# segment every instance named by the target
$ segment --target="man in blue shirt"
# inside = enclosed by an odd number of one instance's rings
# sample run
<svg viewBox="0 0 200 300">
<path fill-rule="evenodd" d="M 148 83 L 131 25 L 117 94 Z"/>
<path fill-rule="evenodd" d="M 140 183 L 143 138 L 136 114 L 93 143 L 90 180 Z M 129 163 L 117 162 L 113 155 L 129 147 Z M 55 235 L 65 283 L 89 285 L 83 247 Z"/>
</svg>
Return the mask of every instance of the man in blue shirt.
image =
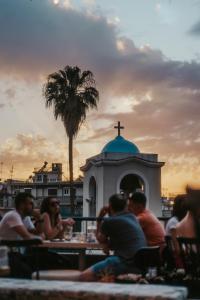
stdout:
<svg viewBox="0 0 200 300">
<path fill-rule="evenodd" d="M 133 272 L 133 268 L 128 261 L 133 260 L 136 252 L 141 248 L 146 246 L 146 242 L 144 234 L 137 220 L 133 214 L 128 212 L 127 205 L 127 199 L 123 195 L 117 194 L 110 197 L 108 207 L 103 207 L 100 212 L 98 217 L 101 219 L 103 218 L 103 221 L 98 221 L 97 228 L 97 239 L 103 246 L 105 253 L 109 255 L 110 250 L 114 250 L 114 255 L 110 256 L 104 260 L 94 265 L 80 274 L 79 280 L 84 281 L 94 281 L 100 279 L 102 275 L 106 273 L 115 276 L 117 276 L 121 274 Z M 108 214 L 109 216 L 108 218 L 104 218 Z"/>
</svg>

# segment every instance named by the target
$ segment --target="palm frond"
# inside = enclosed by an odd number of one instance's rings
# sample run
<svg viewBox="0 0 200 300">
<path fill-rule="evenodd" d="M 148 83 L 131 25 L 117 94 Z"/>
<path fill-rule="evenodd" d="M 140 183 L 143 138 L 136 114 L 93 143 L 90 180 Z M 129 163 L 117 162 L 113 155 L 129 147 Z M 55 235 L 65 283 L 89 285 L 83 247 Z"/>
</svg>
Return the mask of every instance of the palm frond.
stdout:
<svg viewBox="0 0 200 300">
<path fill-rule="evenodd" d="M 73 67 L 67 66 L 62 70 L 60 70 L 49 75 L 43 89 L 43 94 L 45 98 L 45 104 L 48 108 L 52 107 L 54 112 L 55 119 L 60 118 L 64 124 L 67 135 L 75 137 L 79 131 L 80 127 L 86 118 L 86 114 L 89 109 L 97 108 L 97 104 L 99 99 L 99 94 L 95 86 L 95 81 L 92 72 L 88 70 L 82 72 L 78 66 Z"/>
</svg>

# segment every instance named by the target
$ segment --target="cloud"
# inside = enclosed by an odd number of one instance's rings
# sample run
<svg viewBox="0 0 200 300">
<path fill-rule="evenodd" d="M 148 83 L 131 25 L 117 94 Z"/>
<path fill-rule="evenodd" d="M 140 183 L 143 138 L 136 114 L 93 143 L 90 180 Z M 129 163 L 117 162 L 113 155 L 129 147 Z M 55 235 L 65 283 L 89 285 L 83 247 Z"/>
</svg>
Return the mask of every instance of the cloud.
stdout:
<svg viewBox="0 0 200 300">
<path fill-rule="evenodd" d="M 16 92 L 14 88 L 9 88 L 5 90 L 5 93 L 7 97 L 11 99 L 15 98 Z"/>
<path fill-rule="evenodd" d="M 169 59 L 158 49 L 153 49 L 148 44 L 138 48 L 131 39 L 121 35 L 117 22 L 112 22 L 105 17 L 102 11 L 96 8 L 78 10 L 71 5 L 72 1 L 58 1 L 57 6 L 50 0 L 39 0 L 29 1 L 23 0 L 13 1 L 1 0 L 0 21 L 0 77 L 15 76 L 15 82 L 27 81 L 36 84 L 40 81 L 44 82 L 47 74 L 67 65 L 78 65 L 82 68 L 92 70 L 95 76 L 100 94 L 100 100 L 98 112 L 90 112 L 87 124 L 82 128 L 77 141 L 77 148 L 82 158 L 97 154 L 106 142 L 115 136 L 113 125 L 117 120 L 121 120 L 126 128 L 124 135 L 129 139 L 137 143 L 142 152 L 156 152 L 160 154 L 161 159 L 169 162 L 170 168 L 166 167 L 165 177 L 169 183 L 171 169 L 173 174 L 180 174 L 180 165 L 175 158 L 184 156 L 191 157 L 191 162 L 182 158 L 182 163 L 187 166 L 191 176 L 194 167 L 193 158 L 197 156 L 199 160 L 200 146 L 199 102 L 200 96 L 200 63 L 196 61 L 182 61 Z M 8 142 L 2 150 L 2 156 L 7 161 L 13 161 L 18 167 L 18 160 L 22 171 L 23 161 L 29 170 L 35 165 L 39 165 L 45 160 L 57 158 L 65 160 L 64 150 L 59 150 L 46 140 L 39 137 L 18 135 L 17 140 L 12 140 L 10 148 Z M 18 95 L 12 90 L 7 90 L 6 95 L 17 99 Z M 34 106 L 40 110 L 39 101 L 34 99 Z M 48 124 L 44 124 L 44 128 L 51 127 L 49 118 Z M 200 177 L 200 171 L 196 169 L 195 175 Z M 36 123 L 33 116 L 32 123 Z M 23 97 L 27 100 L 27 94 Z M 185 172 L 182 166 L 181 171 Z"/>
<path fill-rule="evenodd" d="M 13 1 L 2 0 L 0 14 L 0 34 L 1 38 L 0 49 L 0 65 L 2 74 L 9 73 L 15 74 L 31 81 L 33 76 L 39 77 L 49 73 L 68 64 L 72 65 L 77 64 L 84 68 L 90 68 L 95 74 L 99 85 L 106 89 L 108 88 L 119 94 L 132 92 L 142 85 L 150 86 L 160 84 L 164 82 L 171 87 L 178 87 L 199 88 L 200 74 L 200 65 L 196 62 L 186 62 L 174 61 L 167 59 L 161 51 L 153 49 L 147 46 L 138 49 L 134 44 L 132 40 L 121 36 L 118 27 L 105 18 L 102 12 L 98 11 L 91 12 L 81 11 L 74 8 L 64 7 L 62 1 L 54 6 L 51 0 L 36 0 L 31 2 L 23 0 Z"/>
<path fill-rule="evenodd" d="M 195 35 L 199 36 L 197 35 L 200 35 L 200 21 L 199 21 L 196 23 L 190 28 L 189 33 L 190 34 Z"/>
<path fill-rule="evenodd" d="M 24 134 L 18 134 L 15 138 L 11 138 L 7 139 L 5 143 L 1 144 L 0 151 L 0 161 L 3 162 L 3 179 L 10 177 L 9 171 L 13 165 L 14 169 L 14 177 L 21 179 L 28 178 L 31 173 L 33 172 L 33 168 L 38 168 L 42 165 L 44 161 L 48 161 L 50 164 L 54 162 L 59 162 L 63 163 L 63 170 L 65 178 L 68 174 L 67 157 L 67 152 L 68 152 L 66 144 L 57 143 L 56 145 L 53 141 L 47 140 L 44 136 L 40 135 Z M 79 153 L 75 146 L 74 151 L 74 155 L 75 159 L 78 157 Z M 75 163 L 75 175 L 77 175 L 77 167 Z"/>
</svg>

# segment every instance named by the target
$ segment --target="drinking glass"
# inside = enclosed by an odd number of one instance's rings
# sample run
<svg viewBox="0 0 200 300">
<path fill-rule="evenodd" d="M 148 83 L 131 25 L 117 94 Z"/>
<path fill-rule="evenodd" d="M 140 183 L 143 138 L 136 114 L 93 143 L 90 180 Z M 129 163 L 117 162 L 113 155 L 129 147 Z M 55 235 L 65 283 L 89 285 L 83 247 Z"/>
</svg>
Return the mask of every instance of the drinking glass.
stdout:
<svg viewBox="0 0 200 300">
<path fill-rule="evenodd" d="M 79 242 L 83 243 L 86 242 L 86 236 L 85 232 L 80 232 L 78 237 L 79 241 Z"/>
<path fill-rule="evenodd" d="M 73 231 L 73 227 L 71 226 L 67 226 L 64 232 L 64 239 L 70 241 L 72 239 Z"/>
<path fill-rule="evenodd" d="M 4 246 L 0 246 L 0 275 L 6 275 L 7 273 L 8 271 L 9 273 L 9 267 L 8 252 L 8 247 Z"/>
</svg>

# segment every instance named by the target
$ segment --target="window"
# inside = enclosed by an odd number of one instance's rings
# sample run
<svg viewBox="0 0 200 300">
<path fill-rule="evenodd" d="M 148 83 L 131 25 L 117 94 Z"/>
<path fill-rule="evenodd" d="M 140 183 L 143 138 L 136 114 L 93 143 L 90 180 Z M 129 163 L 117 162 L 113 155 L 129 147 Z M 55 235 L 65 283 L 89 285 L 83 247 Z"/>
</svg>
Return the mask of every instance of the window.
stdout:
<svg viewBox="0 0 200 300">
<path fill-rule="evenodd" d="M 49 182 L 57 182 L 57 178 L 49 178 Z"/>
<path fill-rule="evenodd" d="M 48 191 L 48 196 L 57 196 L 57 189 L 53 188 L 49 188 Z"/>
<path fill-rule="evenodd" d="M 42 175 L 37 175 L 37 180 L 38 182 L 42 182 Z"/>
<path fill-rule="evenodd" d="M 70 189 L 68 188 L 64 188 L 64 190 L 63 191 L 65 196 L 70 194 Z"/>
</svg>

